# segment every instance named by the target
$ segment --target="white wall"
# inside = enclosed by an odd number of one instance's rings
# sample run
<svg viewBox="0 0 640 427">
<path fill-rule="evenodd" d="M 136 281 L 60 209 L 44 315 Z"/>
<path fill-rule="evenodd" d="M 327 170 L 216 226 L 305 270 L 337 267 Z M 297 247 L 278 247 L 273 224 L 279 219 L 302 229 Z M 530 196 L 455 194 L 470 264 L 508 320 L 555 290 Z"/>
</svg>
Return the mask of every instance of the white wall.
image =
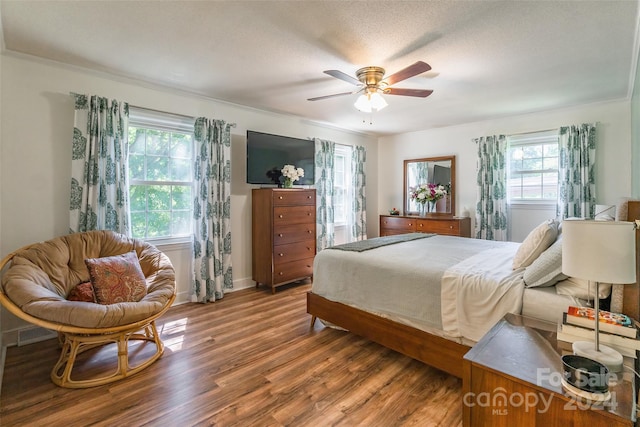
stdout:
<svg viewBox="0 0 640 427">
<path fill-rule="evenodd" d="M 68 223 L 71 141 L 73 117 L 73 104 L 70 92 L 96 94 L 128 102 L 132 105 L 197 117 L 202 116 L 226 120 L 238 124 L 232 131 L 232 258 L 235 286 L 239 288 L 253 286 L 251 279 L 251 186 L 245 183 L 246 163 L 245 135 L 247 129 L 301 138 L 318 137 L 349 145 L 364 145 L 367 150 L 367 196 L 369 224 L 377 225 L 377 138 L 320 125 L 297 117 L 271 113 L 217 101 L 198 96 L 13 54 L 4 54 L 1 69 L 1 109 L 2 144 L 0 152 L 0 181 L 3 189 L 0 198 L 0 229 L 1 255 L 30 243 L 47 239 L 68 233 Z M 189 295 L 189 281 L 188 248 L 173 245 L 165 249 L 176 268 L 178 276 L 178 301 L 184 301 Z M 16 319 L 5 313 L 2 320 L 3 332 L 16 327 Z"/>
<path fill-rule="evenodd" d="M 476 146 L 472 139 L 483 136 L 498 134 L 512 134 L 552 129 L 567 125 L 591 122 L 597 122 L 597 181 L 596 192 L 598 204 L 616 204 L 619 198 L 631 195 L 631 143 L 630 100 L 620 100 L 538 113 L 403 134 L 379 138 L 379 214 L 385 213 L 394 206 L 402 206 L 403 159 L 450 155 L 456 155 L 456 214 L 460 213 L 466 205 L 472 215 L 472 228 L 476 194 Z M 520 223 L 511 230 L 515 240 L 520 241 L 538 222 L 539 216 L 546 216 L 539 211 L 532 213 L 524 223 Z"/>
</svg>

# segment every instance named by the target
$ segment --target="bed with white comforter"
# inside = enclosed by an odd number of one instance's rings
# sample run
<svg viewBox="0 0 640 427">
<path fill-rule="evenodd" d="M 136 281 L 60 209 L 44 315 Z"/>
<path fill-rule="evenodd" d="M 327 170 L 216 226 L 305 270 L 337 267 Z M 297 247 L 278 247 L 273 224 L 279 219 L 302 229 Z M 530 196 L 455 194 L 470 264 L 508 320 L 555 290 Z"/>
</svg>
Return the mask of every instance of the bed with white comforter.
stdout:
<svg viewBox="0 0 640 427">
<path fill-rule="evenodd" d="M 312 292 L 329 300 L 339 302 L 448 339 L 469 345 L 479 340 L 505 313 L 522 313 L 525 285 L 523 279 L 524 268 L 513 270 L 513 259 L 520 243 L 490 241 L 439 235 L 421 235 L 412 240 L 383 246 L 360 252 L 330 248 L 319 252 L 315 259 Z M 543 292 L 538 300 L 545 306 L 548 300 L 561 300 L 560 305 L 578 303 L 574 298 Z M 535 310 L 545 310 L 537 304 Z"/>
</svg>

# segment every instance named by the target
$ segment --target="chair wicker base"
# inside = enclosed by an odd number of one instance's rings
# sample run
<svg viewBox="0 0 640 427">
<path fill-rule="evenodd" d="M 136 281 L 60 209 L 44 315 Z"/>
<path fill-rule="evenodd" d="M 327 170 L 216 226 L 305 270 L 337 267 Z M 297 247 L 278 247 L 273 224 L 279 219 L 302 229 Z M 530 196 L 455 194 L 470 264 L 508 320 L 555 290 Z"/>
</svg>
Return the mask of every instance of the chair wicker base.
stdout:
<svg viewBox="0 0 640 427">
<path fill-rule="evenodd" d="M 51 379 L 56 385 L 67 388 L 85 388 L 97 386 L 113 382 L 132 375 L 148 367 L 163 354 L 164 346 L 157 332 L 154 320 L 144 325 L 136 324 L 136 328 L 117 332 L 101 334 L 88 334 L 60 333 L 63 340 L 62 350 L 59 358 L 51 373 Z M 111 343 L 117 344 L 117 368 L 114 372 L 101 377 L 79 380 L 75 380 L 71 378 L 77 356 L 83 352 L 98 347 L 106 345 Z M 156 347 L 156 352 L 142 362 L 131 368 L 129 361 L 129 344 L 130 340 L 139 340 L 153 342 Z"/>
</svg>

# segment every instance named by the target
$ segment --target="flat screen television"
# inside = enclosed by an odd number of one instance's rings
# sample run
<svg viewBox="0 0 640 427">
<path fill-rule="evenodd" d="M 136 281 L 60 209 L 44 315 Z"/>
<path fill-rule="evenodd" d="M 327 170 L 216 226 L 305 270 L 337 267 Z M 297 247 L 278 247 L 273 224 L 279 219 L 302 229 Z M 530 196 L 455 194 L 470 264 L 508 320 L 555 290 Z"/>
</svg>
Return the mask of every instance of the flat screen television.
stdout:
<svg viewBox="0 0 640 427">
<path fill-rule="evenodd" d="M 293 184 L 298 185 L 314 185 L 314 161 L 315 145 L 313 140 L 295 138 L 258 132 L 248 130 L 246 139 L 247 145 L 247 184 L 278 185 L 283 182 L 280 170 L 287 164 L 293 165 L 304 170 L 304 176 Z"/>
</svg>

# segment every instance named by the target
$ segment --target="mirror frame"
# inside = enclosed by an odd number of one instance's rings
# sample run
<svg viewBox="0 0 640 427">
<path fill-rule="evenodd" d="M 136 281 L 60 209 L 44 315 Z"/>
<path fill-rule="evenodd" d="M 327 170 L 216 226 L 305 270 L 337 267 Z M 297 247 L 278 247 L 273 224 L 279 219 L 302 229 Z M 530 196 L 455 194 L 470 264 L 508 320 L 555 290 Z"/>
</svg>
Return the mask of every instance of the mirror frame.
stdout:
<svg viewBox="0 0 640 427">
<path fill-rule="evenodd" d="M 407 173 L 408 164 L 420 162 L 430 162 L 451 161 L 451 173 L 450 208 L 451 206 L 450 212 L 437 212 L 426 214 L 429 216 L 444 216 L 451 217 L 455 216 L 455 190 L 456 186 L 455 182 L 456 180 L 455 155 L 450 156 L 430 157 L 425 158 L 413 159 L 404 160 L 403 177 L 403 211 L 404 215 L 418 215 L 418 211 L 409 211 L 409 207 Z"/>
</svg>

